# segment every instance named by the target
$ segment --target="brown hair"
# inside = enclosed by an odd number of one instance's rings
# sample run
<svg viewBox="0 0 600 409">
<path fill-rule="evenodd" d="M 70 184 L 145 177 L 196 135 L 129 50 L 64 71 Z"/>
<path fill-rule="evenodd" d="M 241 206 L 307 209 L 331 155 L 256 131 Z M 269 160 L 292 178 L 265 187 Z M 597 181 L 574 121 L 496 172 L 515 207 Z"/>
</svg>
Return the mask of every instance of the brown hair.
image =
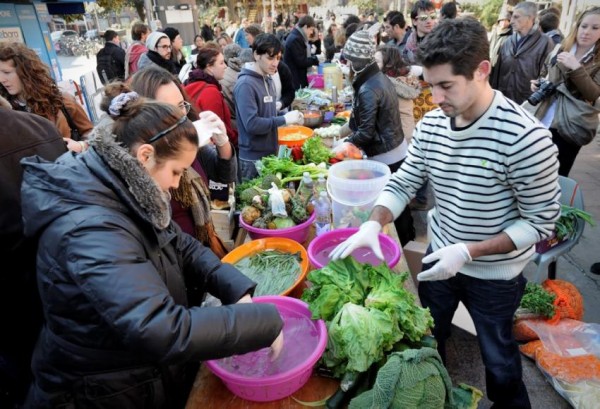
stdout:
<svg viewBox="0 0 600 409">
<path fill-rule="evenodd" d="M 63 105 L 62 96 L 61 92 L 53 79 L 50 75 L 47 65 L 43 63 L 37 54 L 32 50 L 23 44 L 19 43 L 4 43 L 0 42 L 0 61 L 6 62 L 11 60 L 23 87 L 21 94 L 18 97 L 26 102 L 32 113 L 46 118 L 54 122 L 57 114 Z M 9 94 L 3 86 L 0 86 L 0 94 L 9 101 L 14 108 L 19 108 L 15 101 L 17 96 L 13 96 Z"/>
<path fill-rule="evenodd" d="M 114 121 L 112 130 L 116 141 L 126 148 L 133 154 L 141 144 L 145 144 L 154 136 L 174 125 L 181 120 L 182 115 L 179 109 L 173 105 L 141 97 L 130 101 L 123 105 L 118 115 L 110 114 Z M 158 165 L 171 158 L 176 157 L 183 148 L 185 141 L 197 146 L 199 142 L 197 132 L 191 121 L 187 120 L 174 128 L 163 137 L 152 143 L 156 153 L 156 161 Z M 127 85 L 121 82 L 117 82 L 106 85 L 101 107 L 107 111 L 113 99 L 119 95 L 132 90 Z"/>
<path fill-rule="evenodd" d="M 135 73 L 130 79 L 128 88 L 136 92 L 141 96 L 148 98 L 155 99 L 157 90 L 161 86 L 173 83 L 176 85 L 182 94 L 184 100 L 192 105 L 187 117 L 192 121 L 197 120 L 199 116 L 197 107 L 195 105 L 190 99 L 178 77 L 163 69 L 158 67 L 148 67 Z M 105 108 L 101 106 L 104 111 L 108 111 L 108 107 Z M 121 92 L 129 92 L 124 90 Z"/>
<path fill-rule="evenodd" d="M 198 52 L 196 62 L 196 67 L 204 70 L 206 67 L 214 64 L 218 56 L 222 53 L 220 47 L 217 49 L 210 47 L 202 47 Z"/>
</svg>

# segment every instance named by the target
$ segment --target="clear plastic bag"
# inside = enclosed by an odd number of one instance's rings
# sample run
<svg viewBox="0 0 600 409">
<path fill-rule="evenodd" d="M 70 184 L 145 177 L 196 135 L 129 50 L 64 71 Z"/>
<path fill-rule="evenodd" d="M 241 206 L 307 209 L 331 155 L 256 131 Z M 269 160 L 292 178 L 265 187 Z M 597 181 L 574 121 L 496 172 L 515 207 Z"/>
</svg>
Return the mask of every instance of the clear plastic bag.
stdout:
<svg viewBox="0 0 600 409">
<path fill-rule="evenodd" d="M 585 355 L 594 355 L 600 358 L 600 324 L 592 323 L 586 323 L 570 319 L 561 319 L 557 325 L 552 325 L 540 320 L 538 321 L 530 321 L 526 324 L 535 331 L 547 350 L 554 353 L 565 357 L 569 357 Z"/>
<path fill-rule="evenodd" d="M 273 182 L 272 187 L 268 190 L 269 194 L 269 203 L 272 212 L 274 216 L 285 217 L 289 216 L 287 215 L 285 203 L 282 192 Z"/>
<path fill-rule="evenodd" d="M 575 409 L 596 409 L 600 400 L 600 324 L 591 324 L 569 319 L 562 319 L 555 325 L 540 321 L 530 321 L 526 323 L 536 332 L 540 339 L 521 346 L 521 352 L 535 360 L 538 367 L 547 378 L 557 392 L 567 400 Z"/>
</svg>

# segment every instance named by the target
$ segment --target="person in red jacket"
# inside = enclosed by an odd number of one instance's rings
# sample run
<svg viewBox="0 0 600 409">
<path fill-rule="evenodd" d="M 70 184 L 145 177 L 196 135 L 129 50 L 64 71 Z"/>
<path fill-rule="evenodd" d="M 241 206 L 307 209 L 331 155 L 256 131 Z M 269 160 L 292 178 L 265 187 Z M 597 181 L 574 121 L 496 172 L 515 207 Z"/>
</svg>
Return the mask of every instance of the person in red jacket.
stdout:
<svg viewBox="0 0 600 409">
<path fill-rule="evenodd" d="M 231 121 L 231 114 L 222 93 L 219 81 L 223 79 L 227 67 L 222 52 L 215 48 L 211 47 L 202 47 L 197 54 L 196 66 L 197 68 L 191 71 L 189 76 L 185 83 L 185 91 L 200 111 L 211 111 L 218 115 L 220 119 L 224 122 L 229 139 L 236 148 L 238 136 L 237 130 L 233 128 Z"/>
</svg>

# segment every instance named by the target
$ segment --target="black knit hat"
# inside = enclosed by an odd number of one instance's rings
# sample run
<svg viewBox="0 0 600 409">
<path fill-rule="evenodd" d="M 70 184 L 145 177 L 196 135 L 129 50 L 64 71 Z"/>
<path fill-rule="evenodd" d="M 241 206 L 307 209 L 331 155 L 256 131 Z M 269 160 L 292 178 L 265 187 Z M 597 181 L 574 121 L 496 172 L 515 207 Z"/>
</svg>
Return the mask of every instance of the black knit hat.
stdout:
<svg viewBox="0 0 600 409">
<path fill-rule="evenodd" d="M 167 27 L 162 30 L 167 36 L 168 36 L 172 43 L 174 41 L 176 37 L 180 34 L 179 30 L 173 27 Z"/>
</svg>

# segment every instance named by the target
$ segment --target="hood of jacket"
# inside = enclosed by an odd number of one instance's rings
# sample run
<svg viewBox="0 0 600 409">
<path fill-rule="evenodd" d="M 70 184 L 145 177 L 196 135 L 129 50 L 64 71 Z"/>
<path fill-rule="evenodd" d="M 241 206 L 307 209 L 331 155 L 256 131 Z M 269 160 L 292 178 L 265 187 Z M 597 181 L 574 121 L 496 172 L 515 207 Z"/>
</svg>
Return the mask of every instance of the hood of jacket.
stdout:
<svg viewBox="0 0 600 409">
<path fill-rule="evenodd" d="M 396 93 L 399 98 L 412 100 L 416 98 L 420 95 L 421 89 L 420 83 L 417 77 L 412 76 L 408 76 L 394 77 L 388 76 L 388 77 L 394 86 Z"/>
<path fill-rule="evenodd" d="M 32 236 L 40 232 L 53 221 L 83 207 L 99 206 L 125 213 L 132 213 L 160 230 L 164 229 L 170 224 L 170 209 L 168 193 L 164 193 L 145 170 L 140 162 L 125 149 L 117 143 L 107 127 L 96 127 L 89 139 L 90 149 L 83 154 L 65 153 L 54 162 L 48 162 L 37 156 L 23 159 L 24 174 L 22 191 L 23 207 L 23 215 L 26 235 Z"/>
</svg>

